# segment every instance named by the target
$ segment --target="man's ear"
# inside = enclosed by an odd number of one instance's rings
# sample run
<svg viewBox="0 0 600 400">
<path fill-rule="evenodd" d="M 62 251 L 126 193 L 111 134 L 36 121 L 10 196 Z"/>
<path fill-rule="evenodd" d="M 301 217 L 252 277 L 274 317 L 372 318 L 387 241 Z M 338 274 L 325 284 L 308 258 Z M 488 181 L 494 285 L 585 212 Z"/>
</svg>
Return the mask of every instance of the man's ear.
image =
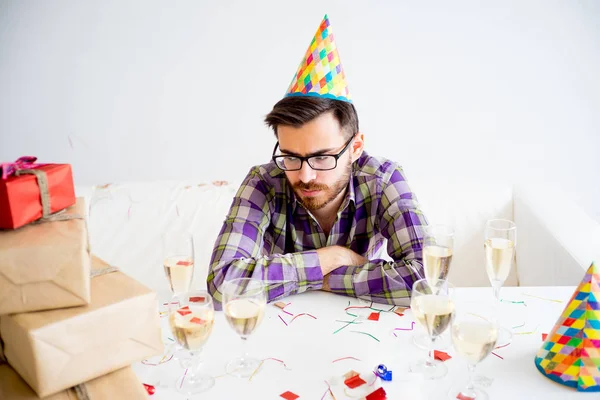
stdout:
<svg viewBox="0 0 600 400">
<path fill-rule="evenodd" d="M 352 158 L 351 159 L 353 163 L 355 161 L 361 156 L 364 149 L 364 134 L 360 132 L 358 132 L 355 137 L 353 142 L 351 145 L 351 154 Z"/>
</svg>

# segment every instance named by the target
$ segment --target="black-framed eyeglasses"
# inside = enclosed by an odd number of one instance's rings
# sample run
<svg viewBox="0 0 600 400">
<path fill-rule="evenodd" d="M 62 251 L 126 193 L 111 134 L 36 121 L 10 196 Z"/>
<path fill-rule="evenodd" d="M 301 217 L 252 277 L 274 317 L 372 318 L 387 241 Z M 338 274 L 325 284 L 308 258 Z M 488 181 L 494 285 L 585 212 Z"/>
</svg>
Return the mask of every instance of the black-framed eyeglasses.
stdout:
<svg viewBox="0 0 600 400">
<path fill-rule="evenodd" d="M 281 169 L 285 171 L 296 171 L 301 169 L 305 160 L 312 169 L 322 171 L 335 169 L 337 166 L 337 160 L 346 152 L 355 136 L 352 136 L 345 144 L 343 149 L 338 153 L 334 155 L 325 154 L 306 157 L 290 155 L 275 155 L 279 144 L 278 141 L 274 148 L 272 158 L 276 165 Z"/>
</svg>

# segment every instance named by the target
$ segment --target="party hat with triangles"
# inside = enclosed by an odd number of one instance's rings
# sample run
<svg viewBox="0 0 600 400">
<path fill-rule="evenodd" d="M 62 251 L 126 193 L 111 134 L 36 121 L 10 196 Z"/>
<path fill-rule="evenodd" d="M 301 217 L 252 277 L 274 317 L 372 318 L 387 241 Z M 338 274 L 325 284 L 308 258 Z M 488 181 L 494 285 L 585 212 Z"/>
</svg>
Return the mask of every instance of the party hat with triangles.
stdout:
<svg viewBox="0 0 600 400">
<path fill-rule="evenodd" d="M 300 64 L 289 86 L 285 96 L 314 96 L 335 99 L 352 103 L 344 71 L 341 63 L 334 38 L 331 28 L 329 18 L 325 15 Z"/>
<path fill-rule="evenodd" d="M 592 263 L 582 281 L 571 298 L 561 316 L 547 337 L 543 345 L 536 355 L 535 363 L 539 371 L 553 381 L 575 388 L 579 391 L 593 392 L 600 391 L 600 265 Z"/>
</svg>

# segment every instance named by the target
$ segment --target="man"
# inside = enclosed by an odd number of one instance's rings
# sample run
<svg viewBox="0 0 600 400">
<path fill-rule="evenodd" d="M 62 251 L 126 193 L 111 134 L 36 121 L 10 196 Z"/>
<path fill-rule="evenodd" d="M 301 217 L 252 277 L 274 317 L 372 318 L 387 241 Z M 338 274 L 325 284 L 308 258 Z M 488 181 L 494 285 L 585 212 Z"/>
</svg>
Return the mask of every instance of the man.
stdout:
<svg viewBox="0 0 600 400">
<path fill-rule="evenodd" d="M 269 302 L 291 294 L 314 290 L 322 290 L 394 304 L 407 304 L 412 284 L 423 276 L 422 257 L 422 241 L 426 221 L 400 167 L 391 161 L 369 156 L 364 150 L 364 135 L 360 132 L 357 114 L 351 100 L 327 16 L 325 16 L 285 96 L 266 117 L 265 123 L 273 129 L 277 139 L 272 162 L 252 168 L 236 194 L 213 251 L 207 283 L 217 307 L 221 307 L 223 283 L 234 278 L 252 277 L 265 282 Z M 387 239 L 387 253 L 395 262 L 385 261 L 380 254 Z"/>
</svg>

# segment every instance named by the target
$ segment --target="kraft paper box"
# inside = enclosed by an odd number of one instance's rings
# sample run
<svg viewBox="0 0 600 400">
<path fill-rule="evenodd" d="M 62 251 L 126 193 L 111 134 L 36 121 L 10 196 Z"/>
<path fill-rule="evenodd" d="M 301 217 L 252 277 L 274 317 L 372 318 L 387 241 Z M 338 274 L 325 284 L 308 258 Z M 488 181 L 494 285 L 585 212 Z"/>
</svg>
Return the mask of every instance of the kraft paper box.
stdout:
<svg viewBox="0 0 600 400">
<path fill-rule="evenodd" d="M 156 294 L 143 285 L 121 272 L 112 272 L 91 279 L 91 304 L 84 306 L 29 313 L 5 315 L 0 317 L 0 335 L 4 343 L 4 351 L 7 361 L 40 397 L 48 396 L 132 364 L 145 358 L 163 353 L 163 347 Z M 108 267 L 106 263 L 93 256 L 93 270 Z"/>
<path fill-rule="evenodd" d="M 119 399 L 134 400 L 146 400 L 149 398 L 143 386 L 131 368 L 127 367 L 87 382 L 84 384 L 91 400 L 115 400 Z M 0 365 L 0 399 L 5 400 L 36 400 L 40 399 L 21 377 L 8 365 Z M 79 400 L 75 390 L 69 389 L 44 398 L 44 400 Z"/>
<path fill-rule="evenodd" d="M 63 216 L 82 217 L 76 219 L 30 224 L 16 230 L 0 231 L 0 314 L 18 313 L 75 306 L 88 304 L 90 300 L 90 283 L 89 279 L 91 259 L 88 249 L 88 238 L 85 217 L 85 199 L 78 198 L 76 204 L 66 210 Z"/>
</svg>

